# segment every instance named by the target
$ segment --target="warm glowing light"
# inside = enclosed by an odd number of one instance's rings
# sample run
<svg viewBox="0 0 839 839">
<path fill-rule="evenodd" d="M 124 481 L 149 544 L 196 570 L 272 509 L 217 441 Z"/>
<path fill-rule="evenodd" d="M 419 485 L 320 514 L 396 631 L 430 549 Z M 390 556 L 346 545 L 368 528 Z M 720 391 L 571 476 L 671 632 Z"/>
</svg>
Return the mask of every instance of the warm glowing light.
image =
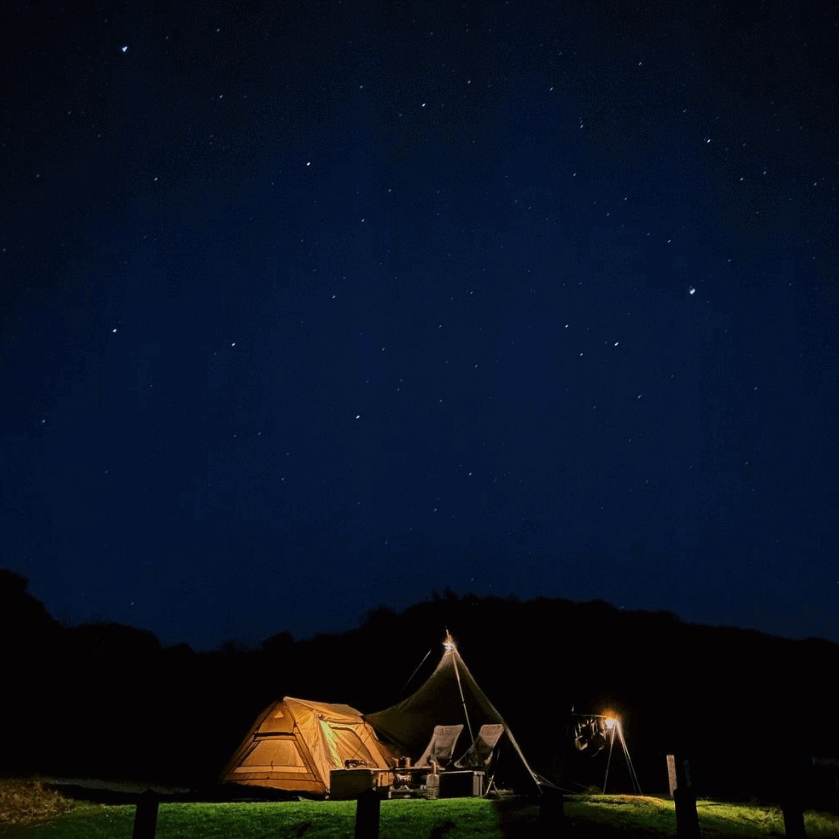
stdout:
<svg viewBox="0 0 839 839">
<path fill-rule="evenodd" d="M 617 724 L 618 726 L 618 719 L 614 716 L 610 714 L 606 714 L 604 720 L 607 730 L 613 730 Z"/>
<path fill-rule="evenodd" d="M 447 633 L 446 637 L 443 643 L 444 648 L 447 652 L 455 649 L 455 644 L 450 634 Z"/>
</svg>

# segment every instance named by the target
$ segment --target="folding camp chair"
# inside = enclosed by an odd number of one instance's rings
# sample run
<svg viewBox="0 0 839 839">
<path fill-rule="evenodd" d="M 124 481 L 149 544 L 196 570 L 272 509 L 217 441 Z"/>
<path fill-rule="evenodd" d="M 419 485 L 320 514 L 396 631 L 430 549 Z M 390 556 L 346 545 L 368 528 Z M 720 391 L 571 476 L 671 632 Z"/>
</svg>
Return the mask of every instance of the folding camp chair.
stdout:
<svg viewBox="0 0 839 839">
<path fill-rule="evenodd" d="M 483 794 L 486 795 L 495 788 L 494 775 L 489 776 L 489 768 L 497 745 L 504 731 L 504 724 L 483 724 L 480 729 L 474 741 L 467 751 L 452 765 L 456 768 L 481 772 L 487 779 L 486 788 Z"/>
<path fill-rule="evenodd" d="M 480 729 L 474 741 L 470 747 L 453 765 L 458 768 L 465 769 L 486 770 L 490 763 L 496 746 L 504 730 L 503 724 L 483 724 Z"/>
<path fill-rule="evenodd" d="M 418 767 L 429 767 L 432 762 L 444 768 L 449 764 L 452 758 L 457 741 L 464 726 L 460 725 L 446 726 L 441 725 L 435 726 L 431 740 L 420 758 L 414 766 Z"/>
</svg>

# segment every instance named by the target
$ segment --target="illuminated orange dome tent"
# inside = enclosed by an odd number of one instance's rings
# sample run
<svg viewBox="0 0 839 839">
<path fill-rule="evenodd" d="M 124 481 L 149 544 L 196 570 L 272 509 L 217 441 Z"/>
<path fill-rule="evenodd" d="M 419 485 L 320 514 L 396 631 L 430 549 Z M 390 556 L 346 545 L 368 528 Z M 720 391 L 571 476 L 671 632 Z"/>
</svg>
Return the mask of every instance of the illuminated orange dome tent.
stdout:
<svg viewBox="0 0 839 839">
<path fill-rule="evenodd" d="M 329 794 L 331 770 L 344 768 L 355 763 L 371 768 L 386 769 L 394 764 L 395 758 L 378 739 L 375 732 L 358 711 L 348 705 L 321 703 L 287 697 L 268 707 L 259 717 L 222 773 L 220 782 L 253 785 L 272 789 L 321 795 Z"/>
</svg>

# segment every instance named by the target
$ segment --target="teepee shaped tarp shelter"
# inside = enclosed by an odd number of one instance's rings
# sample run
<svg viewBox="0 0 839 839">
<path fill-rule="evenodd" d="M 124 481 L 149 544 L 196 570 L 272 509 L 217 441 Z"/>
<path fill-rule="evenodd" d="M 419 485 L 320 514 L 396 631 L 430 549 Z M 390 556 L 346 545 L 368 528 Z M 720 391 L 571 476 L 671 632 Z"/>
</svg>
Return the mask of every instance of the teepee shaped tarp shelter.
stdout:
<svg viewBox="0 0 839 839">
<path fill-rule="evenodd" d="M 356 762 L 367 767 L 384 769 L 393 764 L 393 758 L 360 713 L 349 705 L 314 702 L 287 697 L 268 707 L 259 717 L 221 775 L 221 783 L 241 783 L 287 791 L 324 795 L 330 791 L 330 770 L 343 768 Z"/>
<path fill-rule="evenodd" d="M 504 752 L 504 763 L 513 770 L 509 774 L 518 782 L 524 781 L 525 786 L 539 788 L 548 783 L 532 770 L 506 722 L 481 689 L 463 661 L 451 637 L 447 635 L 442 658 L 435 670 L 417 691 L 402 701 L 380 712 L 365 715 L 365 719 L 394 751 L 415 761 L 420 758 L 435 732 L 435 727 L 463 725 L 464 728 L 453 759 L 459 761 L 480 736 L 482 726 L 500 724 L 504 728 L 499 745 Z"/>
</svg>

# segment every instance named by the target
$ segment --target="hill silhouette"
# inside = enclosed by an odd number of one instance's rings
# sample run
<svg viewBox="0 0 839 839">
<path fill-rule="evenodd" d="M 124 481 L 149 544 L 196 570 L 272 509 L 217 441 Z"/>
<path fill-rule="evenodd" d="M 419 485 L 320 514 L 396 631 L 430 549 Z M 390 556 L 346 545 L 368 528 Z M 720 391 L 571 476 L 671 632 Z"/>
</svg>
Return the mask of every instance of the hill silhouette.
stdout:
<svg viewBox="0 0 839 839">
<path fill-rule="evenodd" d="M 151 632 L 108 622 L 64 627 L 50 617 L 43 605 L 28 593 L 25 577 L 0 569 L 0 643 L 7 687 L 0 698 L 3 732 L 0 772 L 16 774 L 27 772 L 168 782 L 200 787 L 211 783 L 258 713 L 274 699 L 287 695 L 349 704 L 367 713 L 385 708 L 417 688 L 437 663 L 445 627 L 451 632 L 474 676 L 512 727 L 531 764 L 548 777 L 580 783 L 602 783 L 602 764 L 583 762 L 568 743 L 570 713 L 616 713 L 623 721 L 627 744 L 645 792 L 667 791 L 665 755 L 680 750 L 691 756 L 699 794 L 747 797 L 776 792 L 782 763 L 794 755 L 839 756 L 839 742 L 830 714 L 839 699 L 839 646 L 820 639 L 795 641 L 740 629 L 686 624 L 670 612 L 625 612 L 603 602 L 577 603 L 559 599 L 480 598 L 446 591 L 397 614 L 384 606 L 365 615 L 353 631 L 299 640 L 282 631 L 252 649 L 230 641 L 214 652 L 198 653 L 185 644 L 164 648 Z M 618 759 L 609 791 L 630 791 Z"/>
</svg>

